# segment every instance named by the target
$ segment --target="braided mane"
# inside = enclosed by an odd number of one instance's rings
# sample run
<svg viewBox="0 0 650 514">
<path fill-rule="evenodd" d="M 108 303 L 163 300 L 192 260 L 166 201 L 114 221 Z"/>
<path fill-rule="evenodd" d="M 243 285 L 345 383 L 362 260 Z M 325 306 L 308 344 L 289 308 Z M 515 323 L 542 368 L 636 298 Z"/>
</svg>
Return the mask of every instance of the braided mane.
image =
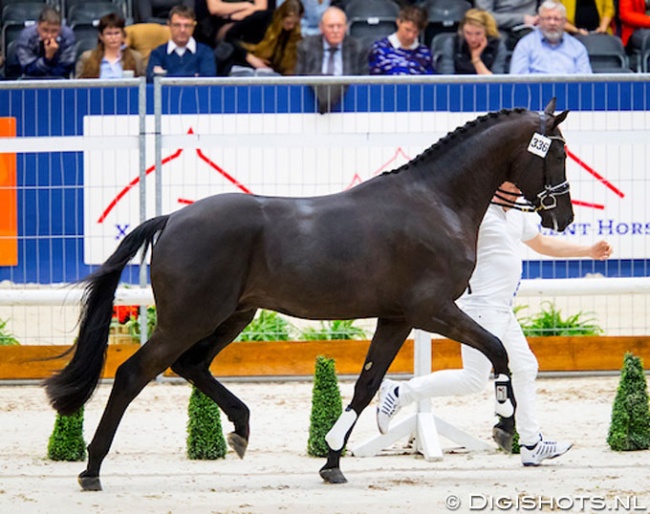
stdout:
<svg viewBox="0 0 650 514">
<path fill-rule="evenodd" d="M 431 154 L 441 150 L 442 148 L 464 136 L 471 130 L 488 122 L 497 120 L 505 116 L 509 116 L 513 114 L 521 114 L 529 111 L 523 108 L 516 108 L 514 109 L 503 109 L 497 112 L 490 112 L 466 123 L 466 124 L 457 128 L 440 139 L 427 149 L 407 163 L 394 170 L 382 173 L 382 175 L 389 174 L 398 173 L 422 162 L 430 158 Z"/>
</svg>

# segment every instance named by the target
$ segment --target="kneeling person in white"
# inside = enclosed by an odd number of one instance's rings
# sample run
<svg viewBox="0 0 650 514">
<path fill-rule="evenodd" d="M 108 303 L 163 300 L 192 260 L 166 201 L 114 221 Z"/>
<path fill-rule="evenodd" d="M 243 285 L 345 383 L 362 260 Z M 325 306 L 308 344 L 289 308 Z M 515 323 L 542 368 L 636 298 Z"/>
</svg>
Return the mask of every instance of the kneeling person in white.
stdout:
<svg viewBox="0 0 650 514">
<path fill-rule="evenodd" d="M 609 257 L 612 251 L 609 243 L 602 241 L 590 246 L 583 246 L 540 234 L 533 222 L 534 218 L 508 206 L 495 196 L 494 201 L 500 204 L 489 207 L 480 226 L 477 247 L 477 263 L 467 291 L 458 301 L 458 305 L 479 324 L 501 340 L 508 354 L 514 392 L 517 403 L 515 418 L 521 449 L 522 464 L 526 466 L 537 466 L 545 459 L 558 457 L 570 449 L 572 443 L 547 440 L 541 433 L 536 414 L 536 396 L 535 381 L 538 369 L 537 361 L 512 310 L 512 302 L 521 279 L 522 265 L 520 242 L 524 242 L 536 252 L 555 257 L 588 257 L 601 260 Z M 465 345 L 461 345 L 463 368 L 455 370 L 442 370 L 401 383 L 385 380 L 380 388 L 376 422 L 381 433 L 387 433 L 391 419 L 400 408 L 417 400 L 435 396 L 476 393 L 483 390 L 489 379 L 491 364 L 482 352 Z M 513 427 L 507 427 L 500 422 L 493 430 L 494 440 L 504 449 L 511 451 Z M 500 189 L 513 195 L 513 201 L 520 192 L 514 184 L 505 182 Z"/>
</svg>

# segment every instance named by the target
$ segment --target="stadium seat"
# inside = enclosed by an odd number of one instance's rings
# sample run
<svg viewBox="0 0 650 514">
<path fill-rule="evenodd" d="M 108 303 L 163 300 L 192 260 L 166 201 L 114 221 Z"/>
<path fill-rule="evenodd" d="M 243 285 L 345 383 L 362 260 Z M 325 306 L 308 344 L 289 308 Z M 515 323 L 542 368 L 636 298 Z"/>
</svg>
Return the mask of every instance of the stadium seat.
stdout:
<svg viewBox="0 0 650 514">
<path fill-rule="evenodd" d="M 81 3 L 71 6 L 67 13 L 67 24 L 72 27 L 82 24 L 91 24 L 95 26 L 97 25 L 99 19 L 103 16 L 110 13 L 115 13 L 123 16 L 120 7 L 113 3 L 108 1 L 104 2 L 95 2 Z"/>
<path fill-rule="evenodd" d="M 6 47 L 4 67 L 4 79 L 11 80 L 19 78 L 21 75 L 21 68 L 16 55 L 16 49 L 17 41 L 13 40 Z"/>
<path fill-rule="evenodd" d="M 433 39 L 437 34 L 445 32 L 454 32 L 458 29 L 459 23 L 462 19 L 466 11 L 471 8 L 470 2 L 463 0 L 426 0 L 420 5 L 427 10 L 429 22 L 425 31 L 424 38 L 424 44 L 431 45 Z"/>
<path fill-rule="evenodd" d="M 93 40 L 97 45 L 98 37 L 98 30 L 96 24 L 92 23 L 79 23 L 74 25 L 72 29 L 75 35 L 75 41 L 88 40 Z"/>
<path fill-rule="evenodd" d="M 349 35 L 361 40 L 367 44 L 379 40 L 396 31 L 396 20 L 399 14 L 399 6 L 391 0 L 353 0 L 344 7 L 348 18 L 348 27 Z"/>
<path fill-rule="evenodd" d="M 16 23 L 35 22 L 38 18 L 45 4 L 42 2 L 35 1 L 37 2 L 26 2 L 3 4 L 2 9 L 2 24 L 3 26 L 9 23 Z"/>
<path fill-rule="evenodd" d="M 435 35 L 433 38 L 431 45 L 431 50 L 433 57 L 433 61 L 434 67 L 437 71 L 439 69 L 439 65 L 443 52 L 444 47 L 448 40 L 452 39 L 457 34 L 454 32 L 442 32 Z"/>
<path fill-rule="evenodd" d="M 629 66 L 628 58 L 621 40 L 616 36 L 605 34 L 591 34 L 586 36 L 578 35 L 575 37 L 584 44 L 588 53 L 593 73 L 633 73 Z"/>
</svg>

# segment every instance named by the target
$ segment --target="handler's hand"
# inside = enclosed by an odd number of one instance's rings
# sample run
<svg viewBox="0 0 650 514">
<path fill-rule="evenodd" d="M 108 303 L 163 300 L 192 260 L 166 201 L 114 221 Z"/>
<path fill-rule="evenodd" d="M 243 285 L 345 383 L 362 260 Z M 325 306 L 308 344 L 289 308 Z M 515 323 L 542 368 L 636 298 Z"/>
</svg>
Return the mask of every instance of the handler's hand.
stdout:
<svg viewBox="0 0 650 514">
<path fill-rule="evenodd" d="M 605 260 L 609 258 L 612 254 L 613 250 L 609 243 L 603 240 L 592 245 L 589 252 L 590 256 L 594 259 L 599 260 Z"/>
</svg>

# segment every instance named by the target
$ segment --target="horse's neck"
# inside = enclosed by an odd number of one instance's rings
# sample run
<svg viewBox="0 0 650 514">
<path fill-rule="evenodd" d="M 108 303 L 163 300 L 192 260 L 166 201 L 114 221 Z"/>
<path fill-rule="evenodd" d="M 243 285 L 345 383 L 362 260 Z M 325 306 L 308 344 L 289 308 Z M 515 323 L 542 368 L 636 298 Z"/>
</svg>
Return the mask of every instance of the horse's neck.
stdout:
<svg viewBox="0 0 650 514">
<path fill-rule="evenodd" d="M 432 165 L 436 167 L 436 172 L 427 174 L 427 179 L 433 189 L 443 195 L 456 201 L 456 208 L 472 218 L 480 222 L 497 188 L 506 180 L 511 163 L 529 136 L 524 123 L 517 131 L 513 125 L 514 120 L 506 120 L 492 126 L 488 130 L 478 132 L 448 148 L 440 158 L 433 161 Z"/>
</svg>

